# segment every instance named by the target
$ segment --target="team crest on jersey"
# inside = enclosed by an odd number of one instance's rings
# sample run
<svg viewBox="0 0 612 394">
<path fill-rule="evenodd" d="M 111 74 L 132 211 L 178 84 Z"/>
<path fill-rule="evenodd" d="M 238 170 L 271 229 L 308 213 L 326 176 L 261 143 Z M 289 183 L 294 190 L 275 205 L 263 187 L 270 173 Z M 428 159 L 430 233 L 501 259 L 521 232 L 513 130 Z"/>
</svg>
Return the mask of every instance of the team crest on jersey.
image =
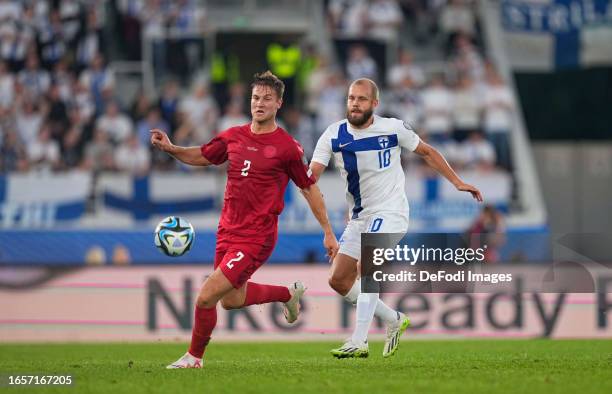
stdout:
<svg viewBox="0 0 612 394">
<path fill-rule="evenodd" d="M 378 142 L 381 148 L 384 149 L 388 147 L 389 145 L 389 139 L 387 136 L 383 136 L 378 138 Z"/>
</svg>

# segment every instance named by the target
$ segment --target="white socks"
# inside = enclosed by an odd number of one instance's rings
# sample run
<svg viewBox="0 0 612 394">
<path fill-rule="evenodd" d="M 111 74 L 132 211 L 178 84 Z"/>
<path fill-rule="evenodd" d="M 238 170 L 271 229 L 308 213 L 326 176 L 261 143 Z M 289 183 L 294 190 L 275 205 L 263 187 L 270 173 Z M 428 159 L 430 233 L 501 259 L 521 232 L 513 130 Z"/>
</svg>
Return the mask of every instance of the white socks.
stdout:
<svg viewBox="0 0 612 394">
<path fill-rule="evenodd" d="M 357 300 L 358 297 L 361 292 L 361 280 L 357 279 L 354 283 L 353 285 L 346 295 L 343 296 L 345 300 L 354 305 L 356 304 Z"/>
<path fill-rule="evenodd" d="M 397 321 L 397 312 L 386 305 L 383 301 L 379 299 L 377 294 L 376 296 L 377 300 L 375 310 L 375 315 L 383 320 L 388 323 L 392 323 Z M 357 279 L 349 291 L 344 297 L 347 301 L 355 305 L 361 292 L 361 280 Z"/>
<path fill-rule="evenodd" d="M 356 318 L 356 325 L 352 337 L 352 342 L 358 344 L 366 342 L 369 329 L 372 319 L 373 319 L 377 304 L 380 301 L 378 293 L 360 293 L 357 299 Z"/>
</svg>

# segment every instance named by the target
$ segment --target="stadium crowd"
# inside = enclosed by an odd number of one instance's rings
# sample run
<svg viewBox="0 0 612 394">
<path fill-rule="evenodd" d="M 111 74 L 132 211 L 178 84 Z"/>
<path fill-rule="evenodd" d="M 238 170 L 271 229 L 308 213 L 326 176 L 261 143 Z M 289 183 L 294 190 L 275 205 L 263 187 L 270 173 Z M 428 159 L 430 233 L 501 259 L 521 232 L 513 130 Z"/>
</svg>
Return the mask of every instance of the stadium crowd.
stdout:
<svg viewBox="0 0 612 394">
<path fill-rule="evenodd" d="M 176 162 L 149 149 L 149 129 L 156 128 L 167 130 L 179 145 L 199 144 L 231 125 L 248 122 L 248 90 L 242 82 L 229 84 L 223 103 L 219 101 L 207 77 L 186 81 L 180 79 L 194 70 L 191 64 L 176 79 L 168 78 L 159 87 L 156 97 L 140 93 L 128 105 L 119 100 L 114 72 L 108 65 L 110 55 L 103 27 L 106 20 L 115 18 L 123 39 L 123 60 L 139 60 L 142 35 L 161 38 L 170 30 L 184 32 L 186 36 L 209 29 L 205 8 L 197 1 L 113 1 L 110 8 L 104 0 L 82 0 L 26 1 L 0 0 L 0 172 L 53 171 L 80 168 L 96 171 L 122 171 L 137 174 L 176 168 Z M 358 77 L 370 77 L 382 86 L 380 114 L 400 118 L 410 123 L 424 139 L 437 146 L 456 168 L 489 170 L 495 168 L 512 169 L 509 144 L 514 107 L 511 91 L 490 63 L 483 57 L 478 34 L 478 20 L 471 0 L 357 0 L 353 1 L 331 0 L 327 4 L 330 34 L 335 39 L 350 39 L 345 58 L 314 52 L 309 54 L 312 62 L 294 102 L 287 104 L 282 113 L 282 125 L 295 135 L 310 157 L 318 137 L 328 124 L 345 117 L 345 98 L 348 82 Z M 428 37 L 440 37 L 447 62 L 443 71 L 432 72 L 413 60 L 412 53 L 400 45 L 404 34 L 412 34 L 420 45 L 430 45 Z M 397 49 L 396 63 L 385 66 L 372 56 L 368 44 L 371 40 Z M 166 75 L 163 65 L 167 50 L 163 40 L 157 40 L 152 52 L 155 73 Z M 418 161 L 408 160 L 406 166 L 419 166 Z M 187 37 L 184 51 L 192 54 Z"/>
</svg>

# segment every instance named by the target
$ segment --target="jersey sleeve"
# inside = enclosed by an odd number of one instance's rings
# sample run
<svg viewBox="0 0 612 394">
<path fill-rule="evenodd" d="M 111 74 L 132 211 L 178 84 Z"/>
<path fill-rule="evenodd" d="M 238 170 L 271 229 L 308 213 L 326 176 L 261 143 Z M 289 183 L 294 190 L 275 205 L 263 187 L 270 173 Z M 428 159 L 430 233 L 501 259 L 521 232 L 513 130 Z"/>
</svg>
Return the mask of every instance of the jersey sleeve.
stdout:
<svg viewBox="0 0 612 394">
<path fill-rule="evenodd" d="M 213 164 L 218 165 L 224 163 L 228 158 L 227 149 L 228 135 L 231 129 L 228 129 L 215 137 L 207 143 L 201 146 L 201 153 L 203 157 L 204 157 Z"/>
<path fill-rule="evenodd" d="M 420 140 L 419 136 L 414 132 L 412 128 L 407 122 L 403 122 L 398 120 L 398 123 L 400 123 L 398 136 L 399 144 L 402 148 L 405 148 L 411 151 L 415 150 L 419 144 Z"/>
<path fill-rule="evenodd" d="M 304 154 L 304 150 L 296 140 L 292 140 L 287 162 L 287 172 L 291 180 L 301 189 L 307 188 L 316 183 L 312 175 L 312 171 L 309 169 L 307 160 Z"/>
<path fill-rule="evenodd" d="M 314 150 L 312 160 L 325 166 L 328 166 L 330 160 L 332 155 L 332 151 L 331 136 L 330 132 L 328 128 L 321 136 L 318 141 Z"/>
</svg>

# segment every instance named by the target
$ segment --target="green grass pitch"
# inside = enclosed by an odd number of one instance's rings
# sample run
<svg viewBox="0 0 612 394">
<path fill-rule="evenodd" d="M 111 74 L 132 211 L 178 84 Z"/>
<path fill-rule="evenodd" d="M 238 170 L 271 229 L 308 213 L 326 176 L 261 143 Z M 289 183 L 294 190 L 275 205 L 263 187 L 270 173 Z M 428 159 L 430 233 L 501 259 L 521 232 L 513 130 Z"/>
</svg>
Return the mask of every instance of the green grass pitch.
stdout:
<svg viewBox="0 0 612 394">
<path fill-rule="evenodd" d="M 285 393 L 437 393 L 532 393 L 536 392 L 584 394 L 589 393 L 612 393 L 612 340 L 427 340 L 409 341 L 403 340 L 397 354 L 388 360 L 381 357 L 382 343 L 371 343 L 369 359 L 333 359 L 329 354 L 330 348 L 337 346 L 338 342 L 243 343 L 211 343 L 203 370 L 164 370 L 165 365 L 175 360 L 185 351 L 186 345 L 161 343 L 141 344 L 68 344 L 30 345 L 20 344 L 0 345 L 0 374 L 17 373 L 72 374 L 75 383 L 72 387 L 0 388 L 1 392 L 56 393 Z"/>
</svg>

